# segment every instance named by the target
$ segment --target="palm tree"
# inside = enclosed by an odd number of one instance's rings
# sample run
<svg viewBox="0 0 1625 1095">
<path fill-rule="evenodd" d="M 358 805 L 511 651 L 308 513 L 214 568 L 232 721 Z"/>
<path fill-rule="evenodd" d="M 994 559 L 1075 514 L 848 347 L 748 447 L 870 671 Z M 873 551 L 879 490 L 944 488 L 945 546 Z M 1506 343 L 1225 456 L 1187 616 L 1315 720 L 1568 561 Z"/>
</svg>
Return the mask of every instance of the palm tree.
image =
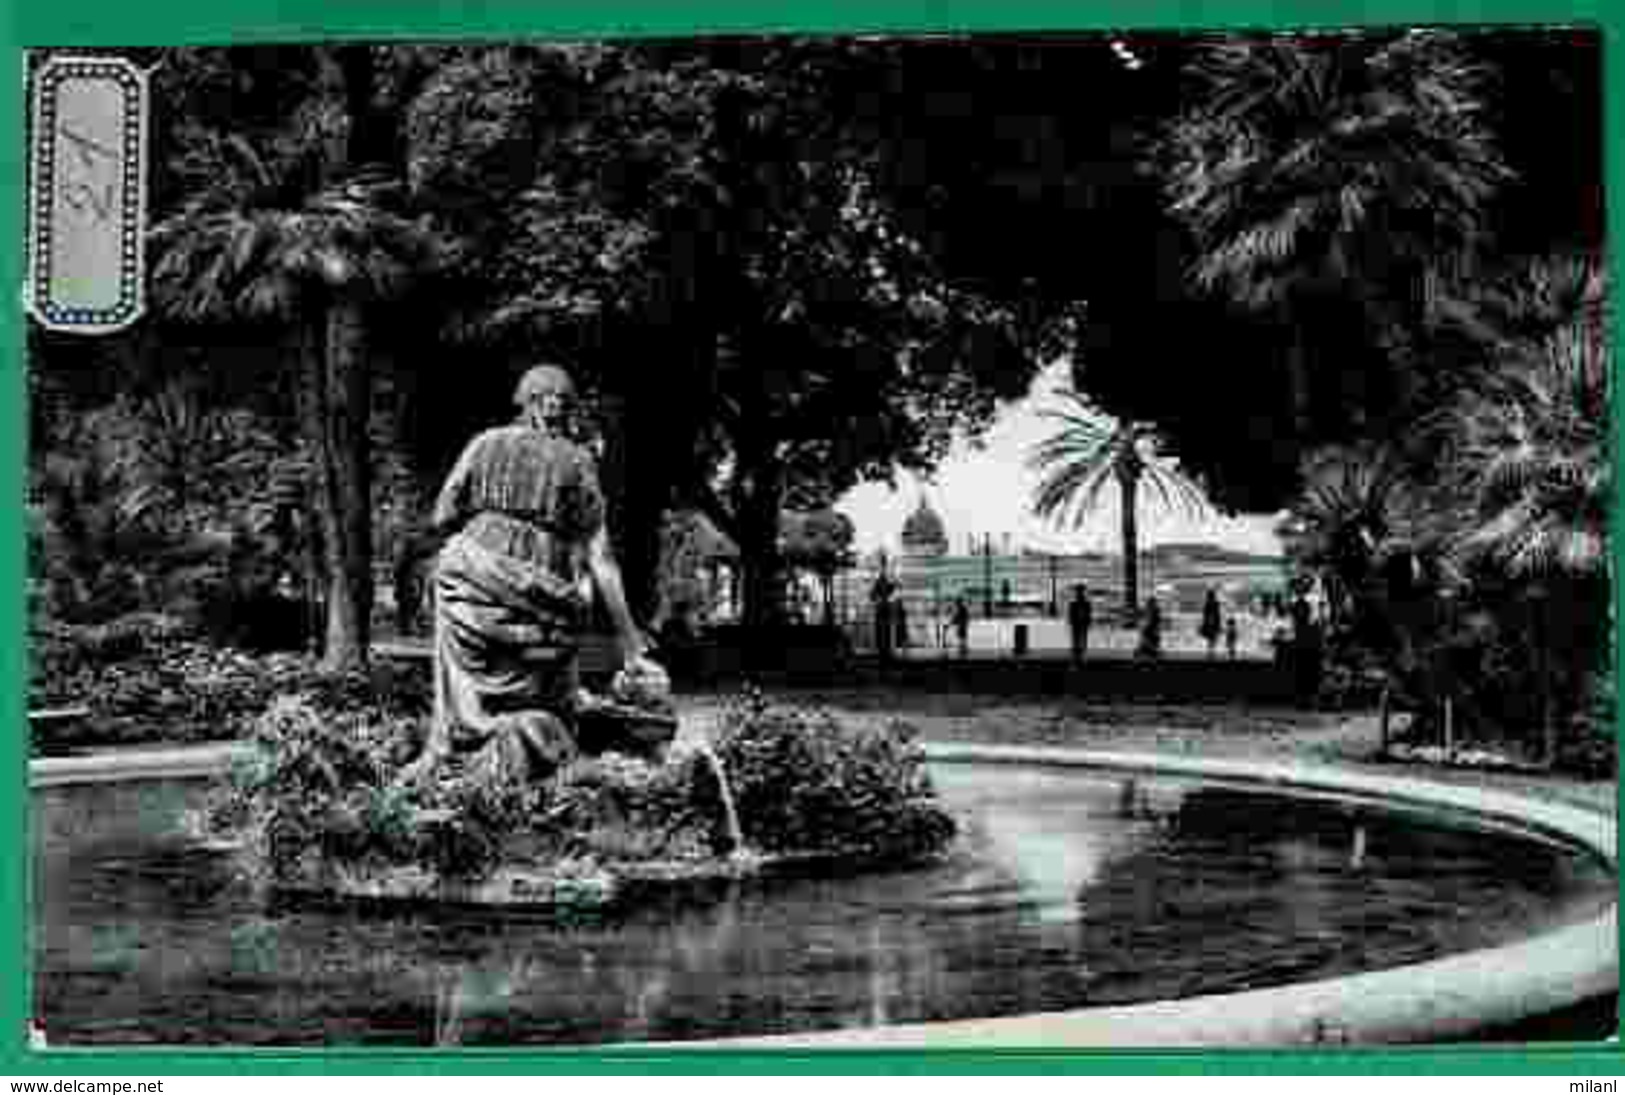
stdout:
<svg viewBox="0 0 1625 1095">
<path fill-rule="evenodd" d="M 1316 574 L 1326 593 L 1333 624 L 1350 621 L 1358 612 L 1362 600 L 1396 539 L 1403 540 L 1403 517 L 1396 502 L 1405 480 L 1392 453 L 1376 445 L 1331 448 L 1318 452 L 1305 462 L 1302 475 L 1304 484 L 1281 531 L 1287 554 L 1297 565 Z"/>
<path fill-rule="evenodd" d="M 1598 672 L 1607 644 L 1609 603 L 1608 514 L 1613 495 L 1609 389 L 1610 361 L 1603 266 L 1595 258 L 1555 258 L 1534 262 L 1512 295 L 1523 300 L 1524 332 L 1510 331 L 1501 343 L 1493 382 L 1464 394 L 1452 415 L 1455 439 L 1453 488 L 1463 501 L 1466 519 L 1451 545 L 1465 565 L 1486 565 L 1524 583 L 1536 607 L 1536 652 L 1541 658 L 1543 733 L 1548 760 L 1556 754 L 1557 721 L 1550 692 L 1556 676 L 1567 675 L 1575 686 L 1572 701 Z M 1579 656 L 1572 673 L 1553 663 L 1552 652 L 1560 644 Z"/>
<path fill-rule="evenodd" d="M 1188 71 L 1194 85 L 1189 107 L 1169 126 L 1158 150 L 1168 208 L 1192 233 L 1199 255 L 1192 272 L 1197 282 L 1255 311 L 1276 314 L 1301 329 L 1306 315 L 1357 309 L 1374 346 L 1400 357 L 1425 321 L 1415 304 L 1467 283 L 1461 272 L 1486 236 L 1490 201 L 1508 174 L 1485 115 L 1485 72 L 1455 35 L 1433 29 L 1394 32 L 1219 38 L 1199 49 Z M 1310 403 L 1309 349 L 1301 336 L 1288 355 L 1288 376 L 1300 432 L 1307 426 Z"/>
<path fill-rule="evenodd" d="M 133 525 L 149 524 L 166 533 L 184 535 L 219 531 L 230 526 L 253 528 L 266 523 L 268 510 L 267 474 L 288 459 L 269 423 L 249 409 L 210 406 L 185 378 L 173 379 L 149 394 L 122 393 L 109 404 L 85 415 L 84 424 L 117 486 L 119 518 Z"/>
<path fill-rule="evenodd" d="M 1451 620 L 1443 610 L 1450 602 L 1447 568 L 1440 566 L 1436 530 L 1449 522 L 1433 511 L 1438 498 L 1419 481 L 1417 470 L 1400 448 L 1380 441 L 1321 449 L 1303 463 L 1301 489 L 1279 531 L 1289 558 L 1316 576 L 1325 592 L 1332 626 L 1339 642 L 1376 658 L 1393 687 L 1425 706 L 1449 693 L 1446 670 Z"/>
<path fill-rule="evenodd" d="M 1458 484 L 1472 507 L 1473 523 L 1462 531 L 1454 547 L 1468 560 L 1490 559 L 1514 576 L 1532 578 L 1560 575 L 1587 579 L 1604 573 L 1608 564 L 1607 519 L 1612 492 L 1610 447 L 1609 361 L 1603 268 L 1595 259 L 1559 258 L 1534 263 L 1523 280 L 1525 333 L 1510 332 L 1500 349 L 1497 371 L 1490 382 L 1464 394 L 1453 414 Z"/>
<path fill-rule="evenodd" d="M 1060 393 L 1069 405 L 1039 412 L 1057 423 L 1057 429 L 1034 448 L 1028 466 L 1044 473 L 1035 495 L 1033 509 L 1036 515 L 1078 528 L 1097 507 L 1109 484 L 1115 484 L 1119 493 L 1121 546 L 1124 562 L 1124 611 L 1132 620 L 1139 608 L 1137 515 L 1141 486 L 1148 486 L 1164 507 L 1198 515 L 1208 508 L 1199 487 L 1156 453 L 1156 431 L 1144 424 L 1121 421 L 1099 411 L 1082 395 L 1068 388 Z"/>
<path fill-rule="evenodd" d="M 366 309 L 393 296 L 433 259 L 433 239 L 423 225 L 389 210 L 392 184 L 380 175 L 354 174 L 306 195 L 272 170 L 240 134 L 222 142 L 217 180 L 154 228 L 153 295 L 171 316 L 194 321 L 277 321 L 293 331 L 300 364 L 300 422 L 316 468 L 316 506 L 324 544 L 327 596 L 325 662 L 331 668 L 358 668 L 367 662 L 371 600 L 371 502 L 368 424 L 371 383 L 366 337 Z"/>
</svg>

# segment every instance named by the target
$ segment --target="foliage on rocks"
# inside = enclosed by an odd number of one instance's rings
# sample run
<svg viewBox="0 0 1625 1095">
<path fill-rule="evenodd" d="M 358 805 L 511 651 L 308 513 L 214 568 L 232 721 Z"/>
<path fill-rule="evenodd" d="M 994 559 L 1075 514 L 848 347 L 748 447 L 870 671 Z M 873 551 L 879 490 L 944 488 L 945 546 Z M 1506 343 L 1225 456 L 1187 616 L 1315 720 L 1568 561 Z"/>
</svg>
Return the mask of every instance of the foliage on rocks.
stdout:
<svg viewBox="0 0 1625 1095">
<path fill-rule="evenodd" d="M 890 862 L 938 852 L 954 834 L 954 824 L 935 802 L 913 738 L 900 725 L 873 731 L 842 726 L 829 716 L 745 700 L 731 714 L 717 755 L 733 789 L 746 847 L 732 847 L 715 768 L 699 750 L 685 751 L 660 764 L 612 753 L 581 758 L 538 785 L 483 778 L 473 766 L 420 776 L 409 765 L 416 720 L 367 707 L 337 707 L 310 692 L 278 698 L 253 725 L 253 750 L 206 812 L 205 829 L 242 843 L 251 874 L 272 883 L 328 887 L 338 871 L 352 878 L 404 870 L 450 882 L 481 883 L 502 868 L 587 875 L 696 870 L 728 853 L 839 856 L 852 863 Z"/>
<path fill-rule="evenodd" d="M 766 853 L 819 853 L 848 852 L 883 859 L 915 857 L 939 851 L 954 836 L 954 822 L 935 800 L 920 747 L 910 726 L 897 720 L 880 727 L 845 725 L 828 712 L 767 705 L 759 696 L 745 696 L 725 712 L 716 752 L 730 780 L 746 843 Z"/>
</svg>

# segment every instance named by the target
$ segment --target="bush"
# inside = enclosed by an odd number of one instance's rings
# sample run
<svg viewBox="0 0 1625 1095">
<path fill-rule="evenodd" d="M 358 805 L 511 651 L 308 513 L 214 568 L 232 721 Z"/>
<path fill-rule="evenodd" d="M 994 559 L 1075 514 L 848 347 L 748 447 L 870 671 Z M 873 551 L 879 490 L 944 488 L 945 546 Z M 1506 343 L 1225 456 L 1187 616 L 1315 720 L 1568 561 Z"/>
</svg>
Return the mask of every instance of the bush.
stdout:
<svg viewBox="0 0 1625 1095">
<path fill-rule="evenodd" d="M 32 637 L 30 699 L 32 706 L 83 704 L 91 708 L 91 718 L 77 728 L 52 731 L 74 737 L 40 744 L 46 746 L 232 740 L 250 733 L 251 724 L 280 696 L 309 693 L 325 708 L 345 713 L 370 708 L 391 716 L 423 714 L 430 706 L 429 685 L 422 673 L 380 662 L 368 676 L 334 675 L 321 670 L 308 656 L 286 653 L 256 654 L 203 642 L 172 617 L 137 613 L 101 626 L 57 626 L 37 629 Z"/>
<path fill-rule="evenodd" d="M 757 697 L 745 697 L 726 711 L 716 752 L 729 779 L 747 844 L 768 853 L 847 853 L 873 858 L 910 858 L 939 851 L 954 835 L 954 820 L 937 804 L 913 730 L 898 720 L 879 727 L 841 725 L 830 713 L 770 706 Z"/>
<path fill-rule="evenodd" d="M 1587 702 L 1571 721 L 1566 732 L 1560 738 L 1555 765 L 1558 769 L 1587 779 L 1611 779 L 1616 775 L 1618 759 L 1617 726 L 1617 705 L 1611 672 L 1593 681 L 1587 695 Z"/>
<path fill-rule="evenodd" d="M 610 753 L 579 761 L 565 769 L 554 785 L 545 822 L 537 827 L 553 856 L 632 862 L 657 860 L 680 861 L 707 858 L 726 847 L 718 797 L 713 782 L 699 757 L 691 754 L 659 766 L 636 758 Z"/>
<path fill-rule="evenodd" d="M 323 885 L 333 867 L 362 872 L 411 866 L 445 879 L 480 881 L 505 864 L 548 869 L 565 863 L 588 872 L 704 860 L 727 850 L 717 780 L 706 757 L 693 752 L 661 765 L 615 754 L 576 760 L 548 781 L 528 786 L 487 773 L 482 760 L 418 778 L 403 765 L 420 730 L 418 720 L 307 693 L 279 698 L 253 723 L 253 752 L 207 810 L 207 830 L 246 837 L 252 873 L 277 882 Z M 858 864 L 911 858 L 939 851 L 954 834 L 953 820 L 936 805 L 914 739 L 899 725 L 876 730 L 842 728 L 826 715 L 768 708 L 757 700 L 737 704 L 718 752 L 732 786 L 748 850 L 765 853 L 838 855 Z"/>
</svg>

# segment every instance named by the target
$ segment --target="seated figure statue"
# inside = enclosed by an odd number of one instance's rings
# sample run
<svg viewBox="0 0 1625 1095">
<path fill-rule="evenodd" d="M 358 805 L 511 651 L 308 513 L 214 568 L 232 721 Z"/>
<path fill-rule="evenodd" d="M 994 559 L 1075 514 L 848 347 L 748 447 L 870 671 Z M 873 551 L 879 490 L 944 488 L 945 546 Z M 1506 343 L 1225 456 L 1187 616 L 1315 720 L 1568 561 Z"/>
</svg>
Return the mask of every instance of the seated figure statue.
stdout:
<svg viewBox="0 0 1625 1095">
<path fill-rule="evenodd" d="M 525 373 L 516 391 L 520 420 L 481 432 L 465 448 L 441 489 L 432 517 L 436 534 L 445 539 L 434 568 L 434 714 L 425 752 L 414 770 L 445 778 L 447 767 L 481 779 L 531 781 L 547 777 L 581 751 L 580 724 L 617 707 L 580 689 L 576 656 L 594 589 L 612 619 L 622 662 L 617 691 L 643 698 L 662 695 L 669 687 L 663 669 L 647 657 L 648 641 L 632 619 L 606 535 L 603 501 L 591 453 L 572 438 L 569 427 L 574 386 L 568 373 L 556 365 L 538 365 Z M 668 740 L 675 721 L 655 718 Z"/>
</svg>

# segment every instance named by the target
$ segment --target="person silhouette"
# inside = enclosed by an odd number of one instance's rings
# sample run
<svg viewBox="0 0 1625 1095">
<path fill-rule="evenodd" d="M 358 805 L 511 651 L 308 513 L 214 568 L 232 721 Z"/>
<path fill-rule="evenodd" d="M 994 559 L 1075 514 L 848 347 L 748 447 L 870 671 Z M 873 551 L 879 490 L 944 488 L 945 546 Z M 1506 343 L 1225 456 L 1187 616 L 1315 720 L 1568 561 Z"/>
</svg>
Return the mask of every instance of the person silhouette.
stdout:
<svg viewBox="0 0 1625 1095">
<path fill-rule="evenodd" d="M 1073 596 L 1068 605 L 1068 621 L 1071 643 L 1071 653 L 1073 664 L 1082 664 L 1087 654 L 1089 634 L 1092 623 L 1093 610 L 1086 586 L 1081 583 L 1073 587 Z"/>
<path fill-rule="evenodd" d="M 964 595 L 956 597 L 952 611 L 952 622 L 957 641 L 959 652 L 961 658 L 968 657 L 968 635 L 971 615 L 969 605 Z"/>
<path fill-rule="evenodd" d="M 883 567 L 870 588 L 870 595 L 877 652 L 880 660 L 887 663 L 891 659 L 895 634 L 895 624 L 893 598 L 895 585 Z"/>
<path fill-rule="evenodd" d="M 1154 660 L 1160 658 L 1162 651 L 1162 642 L 1163 620 L 1161 608 L 1157 598 L 1153 596 L 1147 599 L 1143 616 L 1138 646 L 1136 652 L 1138 657 Z"/>
<path fill-rule="evenodd" d="M 1206 592 L 1201 612 L 1199 631 L 1207 646 L 1207 652 L 1210 659 L 1215 656 L 1217 644 L 1221 634 L 1221 608 L 1215 591 L 1210 588 Z"/>
</svg>

